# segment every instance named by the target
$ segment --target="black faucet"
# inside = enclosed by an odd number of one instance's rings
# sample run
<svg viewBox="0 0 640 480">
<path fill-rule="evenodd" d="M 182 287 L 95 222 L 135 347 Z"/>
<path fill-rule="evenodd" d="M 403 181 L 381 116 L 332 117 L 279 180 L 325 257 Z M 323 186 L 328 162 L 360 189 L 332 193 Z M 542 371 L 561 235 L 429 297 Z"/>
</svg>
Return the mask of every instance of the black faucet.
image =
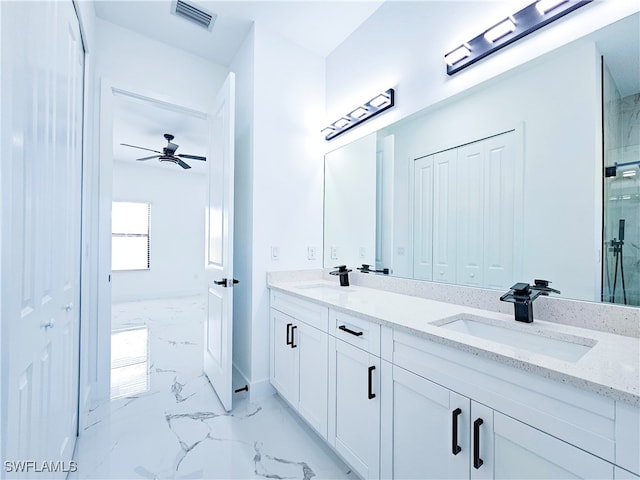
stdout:
<svg viewBox="0 0 640 480">
<path fill-rule="evenodd" d="M 366 264 L 362 264 L 362 267 L 358 267 L 357 270 L 359 270 L 363 273 L 382 273 L 386 275 L 388 275 L 390 272 L 389 268 L 377 269 L 376 269 L 370 265 Z"/>
<path fill-rule="evenodd" d="M 533 322 L 533 301 L 540 295 L 548 296 L 550 292 L 560 294 L 560 291 L 549 287 L 550 281 L 535 279 L 533 287 L 527 283 L 517 283 L 511 287 L 511 290 L 500 297 L 500 301 L 504 301 L 514 303 L 515 320 L 528 323 Z"/>
<path fill-rule="evenodd" d="M 348 273 L 352 271 L 353 270 L 347 269 L 346 265 L 340 265 L 340 266 L 333 267 L 338 269 L 339 270 L 331 271 L 330 274 L 333 275 L 338 275 L 340 278 L 340 285 L 343 286 L 349 286 L 349 280 Z"/>
</svg>

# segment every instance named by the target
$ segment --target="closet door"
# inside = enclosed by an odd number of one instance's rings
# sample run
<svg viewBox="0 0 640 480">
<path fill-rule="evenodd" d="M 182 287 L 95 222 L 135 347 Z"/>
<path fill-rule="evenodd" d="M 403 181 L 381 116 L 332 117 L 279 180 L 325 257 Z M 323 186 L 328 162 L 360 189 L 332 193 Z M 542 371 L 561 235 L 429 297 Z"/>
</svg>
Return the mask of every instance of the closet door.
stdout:
<svg viewBox="0 0 640 480">
<path fill-rule="evenodd" d="M 419 158 L 414 161 L 414 193 L 413 252 L 413 275 L 415 279 L 432 280 L 433 264 L 433 201 L 434 155 Z"/>
<path fill-rule="evenodd" d="M 523 193 L 516 180 L 517 166 L 517 158 L 514 145 L 515 132 L 510 132 L 481 141 L 485 157 L 484 208 L 484 256 L 483 260 L 484 270 L 483 274 L 484 282 L 483 286 L 491 288 L 507 289 L 514 283 L 514 225 L 516 205 L 519 196 L 521 201 Z"/>
<path fill-rule="evenodd" d="M 480 141 L 463 146 L 457 149 L 457 158 L 456 175 L 458 183 L 457 210 L 457 280 L 460 285 L 479 286 L 484 284 L 483 272 L 484 252 L 484 218 L 485 214 L 484 201 L 485 163 L 485 154 L 484 143 Z"/>
<path fill-rule="evenodd" d="M 456 190 L 456 161 L 457 153 L 454 148 L 434 155 L 433 164 L 433 243 L 432 247 L 433 253 L 433 281 L 455 283 L 456 279 L 456 219 L 457 213 Z"/>
<path fill-rule="evenodd" d="M 2 143 L 7 147 L 1 159 L 0 170 L 2 201 L 12 208 L 3 211 L 2 232 L 2 278 L 9 280 L 2 285 L 2 335 L 9 338 L 8 353 L 3 352 L 2 402 L 6 402 L 0 421 L 0 437 L 6 438 L 6 457 L 7 461 L 34 460 L 40 468 L 43 461 L 69 463 L 73 453 L 77 428 L 79 339 L 80 237 L 81 203 L 83 68 L 84 54 L 78 20 L 71 1 L 57 2 L 0 2 L 1 13 L 2 109 Z M 63 478 L 66 472 L 56 471 L 46 477 Z M 19 467 L 4 465 L 7 474 Z M 21 476 L 38 476 L 32 469 Z"/>
</svg>

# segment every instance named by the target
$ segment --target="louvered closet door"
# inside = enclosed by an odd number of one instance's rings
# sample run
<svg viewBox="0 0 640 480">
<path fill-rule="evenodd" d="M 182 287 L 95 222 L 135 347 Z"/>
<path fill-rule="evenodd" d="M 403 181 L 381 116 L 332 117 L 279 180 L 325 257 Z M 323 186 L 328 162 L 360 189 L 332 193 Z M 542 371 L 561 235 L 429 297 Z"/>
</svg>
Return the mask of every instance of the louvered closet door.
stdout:
<svg viewBox="0 0 640 480">
<path fill-rule="evenodd" d="M 2 157 L 3 199 L 11 202 L 10 217 L 3 216 L 2 235 L 3 262 L 2 321 L 9 336 L 9 372 L 3 380 L 7 388 L 6 443 L 7 461 L 35 460 L 42 469 L 42 462 L 71 461 L 77 430 L 77 390 L 78 386 L 80 245 L 82 141 L 83 51 L 78 22 L 72 1 L 58 2 L 2 2 L 2 100 L 3 144 L 7 148 Z M 22 478 L 44 474 L 31 471 L 17 475 Z M 47 478 L 64 478 L 66 473 L 47 473 Z"/>
</svg>

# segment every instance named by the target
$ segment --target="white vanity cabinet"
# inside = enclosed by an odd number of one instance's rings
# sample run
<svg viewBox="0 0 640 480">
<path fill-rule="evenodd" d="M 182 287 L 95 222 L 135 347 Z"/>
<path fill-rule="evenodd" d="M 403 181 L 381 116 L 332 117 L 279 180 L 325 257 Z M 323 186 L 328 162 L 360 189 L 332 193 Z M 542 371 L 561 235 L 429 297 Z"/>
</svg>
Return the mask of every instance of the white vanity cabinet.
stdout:
<svg viewBox="0 0 640 480">
<path fill-rule="evenodd" d="M 593 479 L 640 480 L 640 409 L 636 406 L 594 393 L 554 378 L 555 372 L 545 370 L 535 364 L 525 365 L 534 372 L 508 364 L 515 359 L 483 356 L 459 343 L 449 344 L 446 338 L 389 323 L 381 324 L 306 300 L 276 290 L 271 293 L 271 382 L 278 391 L 354 470 L 363 479 L 515 479 L 519 478 L 556 479 L 574 478 Z"/>
<path fill-rule="evenodd" d="M 596 479 L 614 478 L 615 402 L 515 370 L 408 334 L 389 330 L 383 336 L 383 358 L 394 362 L 383 361 L 383 382 L 382 431 L 381 466 L 383 478 L 429 478 L 498 479 L 534 478 L 541 479 L 587 478 Z"/>
<path fill-rule="evenodd" d="M 327 438 L 328 335 L 327 330 L 328 308 L 281 293 L 271 292 L 271 337 L 270 382 L 278 391 L 323 438 Z"/>
<path fill-rule="evenodd" d="M 330 310 L 330 322 L 334 328 L 334 336 L 330 336 L 329 353 L 329 442 L 363 479 L 379 479 L 380 431 L 380 371 L 381 365 L 379 356 L 380 346 L 380 325 L 371 322 Z"/>
</svg>

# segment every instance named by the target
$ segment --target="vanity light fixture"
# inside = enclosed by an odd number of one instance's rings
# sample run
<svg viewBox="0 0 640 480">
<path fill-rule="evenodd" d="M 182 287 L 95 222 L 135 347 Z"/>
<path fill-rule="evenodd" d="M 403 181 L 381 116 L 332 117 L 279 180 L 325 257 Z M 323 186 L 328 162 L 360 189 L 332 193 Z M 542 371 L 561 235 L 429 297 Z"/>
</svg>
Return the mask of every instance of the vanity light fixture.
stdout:
<svg viewBox="0 0 640 480">
<path fill-rule="evenodd" d="M 573 11 L 593 1 L 594 0 L 538 0 L 494 25 L 479 35 L 452 50 L 444 56 L 447 67 L 447 74 L 451 75 L 489 55 Z"/>
<path fill-rule="evenodd" d="M 325 140 L 328 141 L 382 112 L 394 106 L 394 89 L 389 89 L 384 92 L 377 95 L 367 102 L 355 108 L 348 114 L 342 117 L 323 129 L 321 133 L 325 136 Z"/>
<path fill-rule="evenodd" d="M 510 17 L 490 29 L 484 34 L 484 38 L 490 43 L 494 43 L 501 38 L 511 33 L 516 30 L 516 24 Z"/>
<path fill-rule="evenodd" d="M 605 178 L 614 177 L 617 175 L 617 169 L 621 167 L 626 167 L 640 165 L 640 161 L 629 161 L 631 162 L 620 163 L 614 162 L 614 166 L 604 167 L 604 174 Z M 623 170 L 623 177 L 632 177 L 636 175 L 635 169 Z"/>
</svg>

